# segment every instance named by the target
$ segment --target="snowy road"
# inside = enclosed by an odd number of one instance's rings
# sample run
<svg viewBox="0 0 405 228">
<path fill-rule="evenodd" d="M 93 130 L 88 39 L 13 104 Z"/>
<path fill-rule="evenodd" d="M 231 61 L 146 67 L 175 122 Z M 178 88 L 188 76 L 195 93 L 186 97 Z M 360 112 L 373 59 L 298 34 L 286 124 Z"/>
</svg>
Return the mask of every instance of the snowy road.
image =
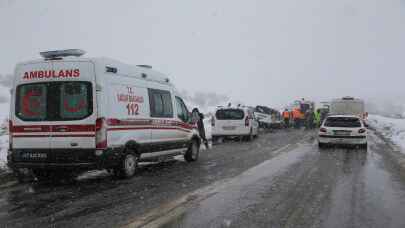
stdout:
<svg viewBox="0 0 405 228">
<path fill-rule="evenodd" d="M 25 184 L 6 183 L 0 186 L 0 226 L 23 227 L 53 226 L 58 227 L 101 227 L 146 225 L 150 227 L 325 227 L 405 227 L 405 180 L 400 174 L 396 165 L 387 154 L 390 150 L 386 143 L 375 135 L 371 133 L 368 151 L 347 149 L 343 148 L 318 150 L 313 131 L 282 130 L 275 133 L 263 134 L 256 140 L 250 143 L 229 142 L 218 145 L 212 150 L 204 153 L 198 163 L 193 164 L 177 161 L 156 165 L 143 166 L 137 176 L 128 180 L 116 180 L 106 173 L 91 175 L 80 179 L 74 184 L 65 185 Z"/>
</svg>

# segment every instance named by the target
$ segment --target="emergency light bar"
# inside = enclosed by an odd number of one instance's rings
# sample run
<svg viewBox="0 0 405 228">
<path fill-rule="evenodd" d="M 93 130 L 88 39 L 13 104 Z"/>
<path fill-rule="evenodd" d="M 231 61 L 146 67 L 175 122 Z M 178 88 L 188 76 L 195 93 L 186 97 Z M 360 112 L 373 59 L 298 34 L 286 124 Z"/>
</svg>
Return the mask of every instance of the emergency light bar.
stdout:
<svg viewBox="0 0 405 228">
<path fill-rule="evenodd" d="M 136 65 L 139 67 L 147 68 L 151 69 L 153 67 L 149 65 Z"/>
<path fill-rule="evenodd" d="M 79 57 L 85 54 L 86 53 L 84 50 L 78 49 L 68 49 L 66 50 L 60 50 L 50 51 L 40 52 L 40 54 L 43 58 L 48 59 L 52 59 L 71 56 Z"/>
</svg>

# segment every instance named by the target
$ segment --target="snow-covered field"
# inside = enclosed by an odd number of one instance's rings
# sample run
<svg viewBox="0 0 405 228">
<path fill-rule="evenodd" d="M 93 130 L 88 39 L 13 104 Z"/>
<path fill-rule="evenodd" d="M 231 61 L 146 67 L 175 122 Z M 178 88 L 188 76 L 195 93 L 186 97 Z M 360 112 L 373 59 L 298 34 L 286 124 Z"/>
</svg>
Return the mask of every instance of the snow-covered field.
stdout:
<svg viewBox="0 0 405 228">
<path fill-rule="evenodd" d="M 0 137 L 0 169 L 6 169 L 7 156 L 8 144 L 8 135 L 3 135 L 1 136 Z"/>
<path fill-rule="evenodd" d="M 399 119 L 391 118 L 375 115 L 369 115 L 368 120 L 369 124 L 379 132 L 385 137 L 390 140 L 398 146 L 402 147 L 402 153 L 405 153 L 405 119 Z"/>
<path fill-rule="evenodd" d="M 7 102 L 2 102 L 4 103 L 0 103 L 0 169 L 4 169 L 6 168 L 6 164 L 8 145 L 8 132 L 3 129 L 3 127 L 7 126 L 7 120 L 9 113 L 9 103 Z M 0 96 L 5 97 L 3 96 L 7 96 L 8 90 L 8 89 L 2 86 L 0 86 Z"/>
</svg>

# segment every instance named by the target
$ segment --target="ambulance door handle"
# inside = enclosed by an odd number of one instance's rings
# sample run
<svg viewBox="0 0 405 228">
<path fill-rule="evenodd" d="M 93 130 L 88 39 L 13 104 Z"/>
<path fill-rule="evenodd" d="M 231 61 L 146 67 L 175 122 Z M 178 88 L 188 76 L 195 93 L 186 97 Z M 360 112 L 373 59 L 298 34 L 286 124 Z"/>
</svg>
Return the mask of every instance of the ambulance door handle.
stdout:
<svg viewBox="0 0 405 228">
<path fill-rule="evenodd" d="M 59 132 L 66 132 L 68 129 L 68 127 L 56 127 L 55 130 Z"/>
</svg>

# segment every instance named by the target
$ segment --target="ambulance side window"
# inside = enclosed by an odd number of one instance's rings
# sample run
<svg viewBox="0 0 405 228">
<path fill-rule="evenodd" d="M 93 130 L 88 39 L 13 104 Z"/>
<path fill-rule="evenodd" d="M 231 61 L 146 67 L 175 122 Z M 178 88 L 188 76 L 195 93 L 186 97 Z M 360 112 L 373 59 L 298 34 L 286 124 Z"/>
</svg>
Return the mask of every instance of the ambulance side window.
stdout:
<svg viewBox="0 0 405 228">
<path fill-rule="evenodd" d="M 154 89 L 148 89 L 150 105 L 151 117 L 166 118 L 172 118 L 173 116 L 173 107 L 171 95 L 169 91 Z"/>
<path fill-rule="evenodd" d="M 187 123 L 189 120 L 189 113 L 184 103 L 181 98 L 177 97 L 176 98 L 176 104 L 177 114 L 178 118 L 182 120 L 182 121 Z"/>
</svg>

